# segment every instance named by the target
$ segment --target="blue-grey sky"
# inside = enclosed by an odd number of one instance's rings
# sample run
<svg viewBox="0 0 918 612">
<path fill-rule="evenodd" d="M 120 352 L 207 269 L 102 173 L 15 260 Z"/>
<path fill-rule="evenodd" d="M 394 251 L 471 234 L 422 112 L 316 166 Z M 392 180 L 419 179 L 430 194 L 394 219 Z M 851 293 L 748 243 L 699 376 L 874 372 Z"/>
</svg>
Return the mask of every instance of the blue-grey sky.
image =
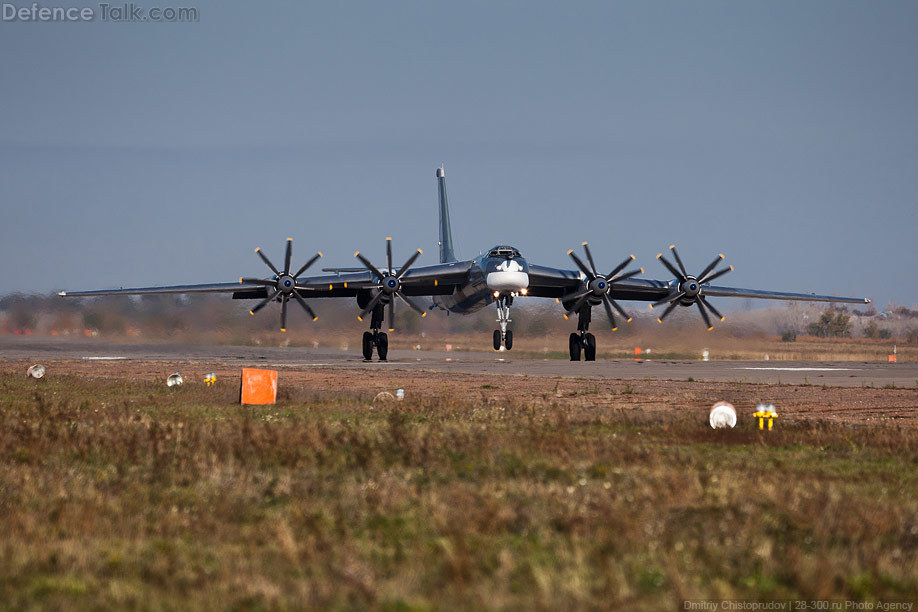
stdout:
<svg viewBox="0 0 918 612">
<path fill-rule="evenodd" d="M 651 278 L 668 277 L 654 255 L 675 241 L 690 268 L 699 271 L 720 251 L 737 270 L 721 281 L 731 286 L 869 296 L 879 303 L 918 304 L 915 268 L 918 221 L 918 5 L 913 2 L 542 2 L 183 2 L 139 7 L 195 6 L 201 14 L 197 23 L 114 23 L 98 17 L 90 23 L 0 22 L 0 262 L 0 292 L 226 281 L 266 271 L 251 250 L 258 245 L 278 261 L 286 237 L 293 236 L 296 260 L 322 249 L 325 266 L 353 266 L 357 248 L 382 262 L 385 236 L 392 236 L 399 261 L 416 247 L 426 251 L 420 263 L 434 263 L 437 252 L 436 166 L 445 161 L 457 254 L 470 257 L 496 243 L 513 243 L 533 262 L 571 268 L 566 252 L 587 239 L 607 269 L 632 252 Z"/>
</svg>

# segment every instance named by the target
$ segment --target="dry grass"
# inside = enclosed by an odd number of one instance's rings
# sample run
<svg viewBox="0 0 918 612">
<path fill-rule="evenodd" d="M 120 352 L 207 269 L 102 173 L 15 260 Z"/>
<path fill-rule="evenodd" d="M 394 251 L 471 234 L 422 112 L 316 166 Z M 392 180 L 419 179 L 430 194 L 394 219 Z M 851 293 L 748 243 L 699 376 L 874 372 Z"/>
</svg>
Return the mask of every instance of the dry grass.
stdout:
<svg viewBox="0 0 918 612">
<path fill-rule="evenodd" d="M 918 594 L 918 431 L 912 427 L 860 427 L 785 419 L 773 433 L 759 432 L 746 423 L 731 432 L 713 431 L 696 418 L 640 409 L 628 395 L 598 406 L 552 397 L 513 403 L 432 395 L 376 406 L 366 390 L 331 392 L 288 387 L 276 407 L 238 407 L 235 388 L 191 386 L 168 390 L 159 383 L 60 376 L 37 385 L 7 373 L 0 376 L 0 502 L 3 534 L 0 561 L 0 600 L 8 608 L 299 608 L 466 609 L 599 608 L 672 609 L 693 598 L 915 598 Z"/>
</svg>

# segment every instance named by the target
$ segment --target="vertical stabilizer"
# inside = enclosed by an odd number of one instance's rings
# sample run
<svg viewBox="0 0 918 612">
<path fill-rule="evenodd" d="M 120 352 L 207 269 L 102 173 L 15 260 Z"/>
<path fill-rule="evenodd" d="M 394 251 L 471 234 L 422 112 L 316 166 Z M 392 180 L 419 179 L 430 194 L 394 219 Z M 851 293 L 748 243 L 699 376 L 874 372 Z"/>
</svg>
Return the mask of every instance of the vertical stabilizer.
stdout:
<svg viewBox="0 0 918 612">
<path fill-rule="evenodd" d="M 444 166 L 437 169 L 438 186 L 439 192 L 439 243 L 440 263 L 446 263 L 457 261 L 454 252 L 452 239 L 446 186 Z"/>
</svg>

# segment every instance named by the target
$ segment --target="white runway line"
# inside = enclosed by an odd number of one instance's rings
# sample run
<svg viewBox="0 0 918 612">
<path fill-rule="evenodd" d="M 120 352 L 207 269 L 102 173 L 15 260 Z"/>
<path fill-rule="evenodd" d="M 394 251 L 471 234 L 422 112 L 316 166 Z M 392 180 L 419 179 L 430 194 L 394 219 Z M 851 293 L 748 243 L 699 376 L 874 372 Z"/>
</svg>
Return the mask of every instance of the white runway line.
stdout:
<svg viewBox="0 0 918 612">
<path fill-rule="evenodd" d="M 829 368 L 807 367 L 737 367 L 738 370 L 752 370 L 775 371 L 861 371 L 861 368 Z"/>
<path fill-rule="evenodd" d="M 84 360 L 99 361 L 115 361 L 126 360 L 128 357 L 118 356 L 84 356 L 80 359 Z"/>
</svg>

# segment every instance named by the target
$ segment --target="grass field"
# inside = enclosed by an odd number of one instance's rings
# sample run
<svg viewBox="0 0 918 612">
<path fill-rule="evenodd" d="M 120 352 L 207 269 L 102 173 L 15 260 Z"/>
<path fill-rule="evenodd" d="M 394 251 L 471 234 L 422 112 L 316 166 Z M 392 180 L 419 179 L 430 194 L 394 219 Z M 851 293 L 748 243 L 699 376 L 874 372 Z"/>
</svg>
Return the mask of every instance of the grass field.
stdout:
<svg viewBox="0 0 918 612">
<path fill-rule="evenodd" d="M 861 426 L 785 418 L 773 432 L 759 432 L 747 421 L 730 431 L 712 431 L 696 414 L 643 410 L 626 391 L 598 404 L 542 396 L 503 401 L 432 394 L 376 405 L 365 390 L 320 391 L 285 386 L 275 407 L 239 407 L 235 385 L 164 387 L 161 382 L 60 375 L 37 382 L 7 373 L 0 375 L 0 607 L 11 609 L 131 608 L 148 609 L 559 609 L 582 608 L 676 609 L 687 598 L 815 598 L 913 600 L 918 596 L 918 431 L 914 426 Z"/>
</svg>

